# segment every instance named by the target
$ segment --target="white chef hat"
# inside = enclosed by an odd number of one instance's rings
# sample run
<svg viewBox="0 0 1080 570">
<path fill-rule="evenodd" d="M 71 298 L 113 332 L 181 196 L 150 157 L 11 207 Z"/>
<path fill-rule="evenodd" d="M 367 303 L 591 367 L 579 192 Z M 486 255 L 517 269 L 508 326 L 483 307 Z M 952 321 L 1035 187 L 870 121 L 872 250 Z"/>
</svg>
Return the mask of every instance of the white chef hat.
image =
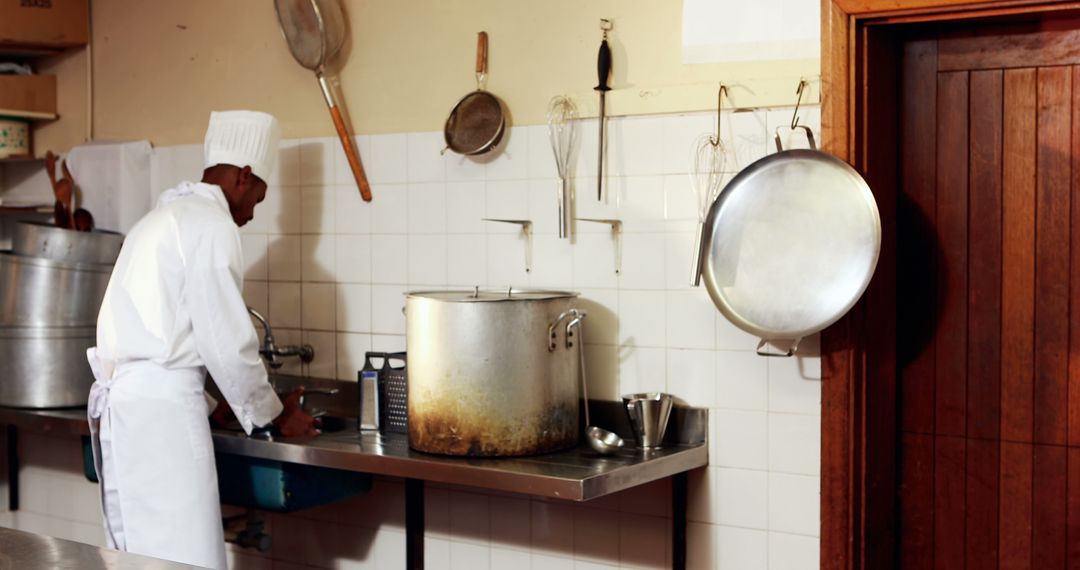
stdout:
<svg viewBox="0 0 1080 570">
<path fill-rule="evenodd" d="M 267 183 L 279 151 L 280 125 L 274 116 L 261 112 L 242 110 L 212 112 L 204 142 L 205 168 L 221 164 L 226 164 L 240 167 L 249 166 L 254 174 Z"/>
</svg>

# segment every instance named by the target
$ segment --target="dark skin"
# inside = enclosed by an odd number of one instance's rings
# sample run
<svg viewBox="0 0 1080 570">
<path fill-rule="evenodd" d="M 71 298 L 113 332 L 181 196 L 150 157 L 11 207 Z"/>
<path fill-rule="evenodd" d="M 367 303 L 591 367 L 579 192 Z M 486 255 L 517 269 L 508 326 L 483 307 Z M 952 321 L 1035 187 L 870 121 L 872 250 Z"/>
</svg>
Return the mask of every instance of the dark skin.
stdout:
<svg viewBox="0 0 1080 570">
<path fill-rule="evenodd" d="M 229 205 L 230 213 L 237 226 L 241 227 L 253 219 L 255 206 L 266 198 L 267 184 L 252 172 L 250 166 L 238 167 L 230 165 L 221 164 L 204 169 L 202 182 L 220 186 Z"/>
<path fill-rule="evenodd" d="M 243 226 L 253 218 L 255 206 L 266 198 L 267 184 L 252 172 L 250 166 L 239 167 L 225 164 L 220 164 L 205 169 L 201 182 L 220 186 L 229 206 L 230 214 L 237 226 Z M 283 437 L 316 436 L 316 420 L 302 409 L 299 402 L 304 389 L 299 388 L 283 398 L 284 411 L 272 421 Z M 232 415 L 231 410 L 225 402 L 220 402 L 211 416 L 212 422 L 218 425 L 226 425 Z"/>
</svg>

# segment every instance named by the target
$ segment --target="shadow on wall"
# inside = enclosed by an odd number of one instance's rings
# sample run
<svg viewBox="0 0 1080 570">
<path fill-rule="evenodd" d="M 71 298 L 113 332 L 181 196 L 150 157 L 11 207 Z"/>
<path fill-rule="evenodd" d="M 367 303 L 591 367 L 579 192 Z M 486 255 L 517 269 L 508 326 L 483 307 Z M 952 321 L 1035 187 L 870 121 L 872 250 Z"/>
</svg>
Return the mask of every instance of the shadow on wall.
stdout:
<svg viewBox="0 0 1080 570">
<path fill-rule="evenodd" d="M 905 292 L 902 300 L 903 310 L 897 310 L 897 365 L 902 367 L 914 361 L 933 340 L 942 308 L 942 298 L 936 291 L 948 289 L 948 272 L 937 272 L 934 265 L 944 256 L 934 226 L 909 195 L 901 192 L 898 196 L 897 213 L 898 238 L 897 243 L 897 290 Z"/>
<path fill-rule="evenodd" d="M 802 340 L 797 352 L 793 357 L 797 360 L 799 377 L 804 380 L 820 382 L 820 359 L 821 352 L 820 333 L 816 333 Z"/>
<path fill-rule="evenodd" d="M 272 308 L 276 305 L 269 300 L 278 295 L 293 296 L 291 289 L 295 289 L 296 312 L 299 316 L 301 299 L 300 292 L 300 265 L 301 259 L 300 236 L 285 234 L 286 228 L 301 228 L 301 210 L 284 206 L 277 208 L 277 217 L 273 220 L 264 219 L 274 213 L 267 211 L 267 201 L 285 202 L 283 193 L 300 191 L 296 187 L 282 186 L 282 181 L 299 180 L 299 161 L 286 159 L 286 152 L 296 152 L 295 148 L 279 152 L 277 181 L 269 185 L 266 201 L 255 209 L 255 221 L 266 224 L 267 243 L 259 249 L 261 254 L 245 261 L 246 267 L 266 267 L 265 274 L 257 276 L 257 280 L 270 279 L 264 283 L 267 290 L 256 293 L 257 300 L 253 300 L 248 290 L 252 283 L 245 281 L 245 297 L 249 305 L 263 312 L 273 328 L 276 343 L 280 346 L 303 343 L 301 331 L 301 322 L 291 322 L 285 314 L 273 314 Z M 303 375 L 307 366 L 289 357 L 276 372 L 291 375 Z M 281 283 L 278 289 L 271 289 L 271 281 L 280 281 L 274 277 L 278 271 L 292 273 L 287 281 L 295 280 L 295 283 Z M 252 320 L 261 343 L 263 332 L 257 322 Z M 295 273 L 285 268 L 290 266 L 295 266 Z"/>
<path fill-rule="evenodd" d="M 616 344 L 617 316 L 611 309 L 589 298 L 579 297 L 577 305 L 587 313 L 584 330 L 586 357 L 586 374 L 589 399 L 618 400 L 619 396 L 617 355 L 611 347 Z"/>
<path fill-rule="evenodd" d="M 306 174 L 302 172 L 292 180 L 300 180 L 300 188 L 293 190 L 300 192 L 299 212 L 290 212 L 283 208 L 279 214 L 280 222 L 288 227 L 299 227 L 302 234 L 299 238 L 302 341 L 315 347 L 315 360 L 304 366 L 304 377 L 337 378 L 337 316 L 347 311 L 347 300 L 337 294 L 336 255 L 336 231 L 331 231 L 326 216 L 334 216 L 333 202 L 327 203 L 335 187 L 327 182 L 311 185 L 302 177 Z M 326 153 L 340 152 L 340 142 L 334 138 L 331 142 L 302 142 L 298 148 L 299 157 L 298 164 L 325 164 L 334 158 Z M 295 215 L 300 217 L 299 224 L 295 220 Z"/>
</svg>

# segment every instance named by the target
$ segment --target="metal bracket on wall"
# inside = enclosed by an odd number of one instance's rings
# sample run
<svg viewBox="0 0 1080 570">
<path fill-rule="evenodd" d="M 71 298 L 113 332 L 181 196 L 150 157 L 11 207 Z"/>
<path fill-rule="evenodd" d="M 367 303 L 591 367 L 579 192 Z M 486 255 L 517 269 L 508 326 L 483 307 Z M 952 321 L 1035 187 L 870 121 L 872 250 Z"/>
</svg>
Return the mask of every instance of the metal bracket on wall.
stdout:
<svg viewBox="0 0 1080 570">
<path fill-rule="evenodd" d="M 617 219 L 581 218 L 574 218 L 578 221 L 581 221 L 606 224 L 610 225 L 612 238 L 614 242 L 615 251 L 614 256 L 614 270 L 616 275 L 621 273 L 622 244 L 621 235 L 621 220 Z"/>
<path fill-rule="evenodd" d="M 513 224 L 521 226 L 521 233 L 525 241 L 525 272 L 530 274 L 532 262 L 532 233 L 531 229 L 532 225 L 532 220 L 512 219 L 504 219 L 482 218 L 483 221 Z"/>
</svg>

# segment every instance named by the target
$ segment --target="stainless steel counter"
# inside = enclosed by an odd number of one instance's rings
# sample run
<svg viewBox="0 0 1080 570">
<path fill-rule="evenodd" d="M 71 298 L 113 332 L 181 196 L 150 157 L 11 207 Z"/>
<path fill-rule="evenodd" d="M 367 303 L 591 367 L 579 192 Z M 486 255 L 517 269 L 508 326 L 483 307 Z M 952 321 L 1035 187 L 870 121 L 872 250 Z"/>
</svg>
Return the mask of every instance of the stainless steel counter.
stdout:
<svg viewBox="0 0 1080 570">
<path fill-rule="evenodd" d="M 216 451 L 276 460 L 436 482 L 453 484 L 578 501 L 586 501 L 706 465 L 708 460 L 706 444 L 672 446 L 646 454 L 633 450 L 624 450 L 616 455 L 605 457 L 594 454 L 585 444 L 564 452 L 521 458 L 469 458 L 432 455 L 411 450 L 404 435 L 361 434 L 351 431 L 323 435 L 312 439 L 268 441 L 247 437 L 241 433 L 214 432 L 214 442 Z"/>
<path fill-rule="evenodd" d="M 89 428 L 86 408 L 69 409 L 41 410 L 20 409 L 0 407 L 0 424 L 7 425 L 39 433 L 66 435 L 89 435 Z"/>
<path fill-rule="evenodd" d="M 438 456 L 410 450 L 405 435 L 358 432 L 353 429 L 306 438 L 268 440 L 247 436 L 241 432 L 213 430 L 214 447 L 218 452 L 427 481 L 468 486 L 577 501 L 585 501 L 701 467 L 708 463 L 707 446 L 704 440 L 705 410 L 684 409 L 676 412 L 672 420 L 672 431 L 690 431 L 679 426 L 689 423 L 699 424 L 692 429 L 701 434 L 688 439 L 696 443 L 672 443 L 659 450 L 648 452 L 626 449 L 613 456 L 598 456 L 585 445 L 562 452 L 522 458 L 471 458 Z M 0 408 L 0 423 L 38 432 L 80 435 L 89 434 L 84 410 L 25 410 Z"/>
<path fill-rule="evenodd" d="M 202 568 L 108 549 L 99 548 L 94 546 L 0 527 L 0 569 L 67 569 L 90 570 L 173 570 Z"/>
<path fill-rule="evenodd" d="M 217 452 L 405 478 L 406 556 L 408 568 L 423 569 L 424 559 L 424 481 L 446 483 L 576 501 L 585 501 L 671 476 L 672 528 L 672 567 L 677 570 L 686 568 L 688 471 L 707 465 L 708 409 L 677 407 L 673 411 L 663 449 L 647 452 L 627 448 L 612 456 L 598 456 L 585 445 L 566 451 L 530 457 L 496 459 L 437 456 L 410 450 L 406 435 L 356 432 L 354 419 L 343 430 L 311 438 L 277 439 L 250 437 L 239 431 L 213 430 L 213 440 Z M 18 456 L 15 442 L 17 429 L 55 434 L 88 435 L 85 410 L 25 410 L 0 408 L 0 424 L 7 424 L 9 475 L 9 509 L 18 509 Z M 90 562 L 62 566 L 32 558 L 9 566 L 0 554 L 0 569 L 28 567 L 117 568 L 172 568 L 180 566 L 153 566 L 140 559 L 135 565 L 89 546 L 74 545 L 83 549 Z M 592 401 L 590 407 L 595 424 L 614 429 L 632 445 L 626 415 L 618 402 Z M 49 543 L 31 543 L 31 547 L 50 556 Z M 348 406 L 335 410 L 328 400 L 324 408 L 347 416 Z M 352 394 L 338 399 L 337 404 L 355 401 L 355 387 Z M 0 534 L 0 553 L 9 551 Z"/>
</svg>

